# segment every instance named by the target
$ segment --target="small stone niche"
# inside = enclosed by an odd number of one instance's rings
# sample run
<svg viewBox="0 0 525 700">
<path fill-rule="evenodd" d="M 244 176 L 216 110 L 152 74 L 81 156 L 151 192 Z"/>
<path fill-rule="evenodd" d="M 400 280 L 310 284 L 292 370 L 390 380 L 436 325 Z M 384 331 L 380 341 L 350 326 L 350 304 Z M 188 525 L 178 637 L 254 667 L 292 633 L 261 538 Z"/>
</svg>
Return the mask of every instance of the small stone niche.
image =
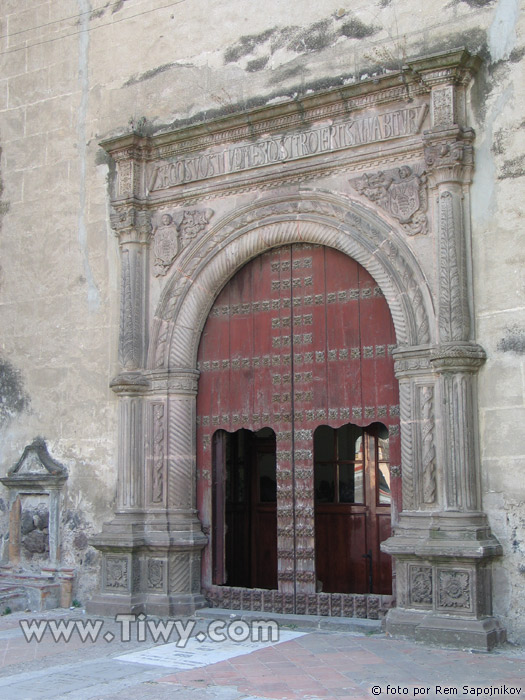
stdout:
<svg viewBox="0 0 525 700">
<path fill-rule="evenodd" d="M 73 570 L 61 567 L 60 534 L 60 519 L 63 487 L 68 477 L 67 469 L 50 456 L 45 441 L 37 437 L 30 445 L 26 446 L 20 459 L 9 471 L 7 476 L 0 479 L 9 492 L 9 543 L 6 557 L 1 568 L 0 585 L 15 584 L 25 587 L 29 604 L 38 609 L 62 606 L 69 607 L 74 574 Z"/>
<path fill-rule="evenodd" d="M 30 494 L 21 494 L 20 536 L 20 559 L 22 564 L 31 568 L 39 564 L 47 565 L 49 561 L 49 494 L 34 495 Z"/>
</svg>

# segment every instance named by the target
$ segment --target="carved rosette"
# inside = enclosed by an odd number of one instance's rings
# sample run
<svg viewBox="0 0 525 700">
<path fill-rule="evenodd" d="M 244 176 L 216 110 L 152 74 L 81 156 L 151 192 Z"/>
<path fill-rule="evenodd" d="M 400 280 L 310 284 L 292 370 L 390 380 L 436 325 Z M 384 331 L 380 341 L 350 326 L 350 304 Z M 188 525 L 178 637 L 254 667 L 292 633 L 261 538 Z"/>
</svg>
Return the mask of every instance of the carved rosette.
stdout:
<svg viewBox="0 0 525 700">
<path fill-rule="evenodd" d="M 439 607 L 447 609 L 460 609 L 471 610 L 471 575 L 469 571 L 461 570 L 446 570 L 438 570 L 438 603 Z"/>
<path fill-rule="evenodd" d="M 428 233 L 428 221 L 426 213 L 428 202 L 426 183 L 427 179 L 423 166 L 418 164 L 414 166 L 405 165 L 398 168 L 372 173 L 350 180 L 352 187 L 360 194 L 378 205 L 399 222 L 406 233 L 411 236 Z"/>
</svg>

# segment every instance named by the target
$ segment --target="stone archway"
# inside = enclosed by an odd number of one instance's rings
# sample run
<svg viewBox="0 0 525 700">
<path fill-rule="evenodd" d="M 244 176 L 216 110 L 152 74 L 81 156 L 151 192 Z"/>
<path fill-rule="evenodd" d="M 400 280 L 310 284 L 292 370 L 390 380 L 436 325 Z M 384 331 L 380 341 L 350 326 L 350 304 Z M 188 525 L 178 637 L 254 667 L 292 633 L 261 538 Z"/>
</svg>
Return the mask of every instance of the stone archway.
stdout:
<svg viewBox="0 0 525 700">
<path fill-rule="evenodd" d="M 219 222 L 200 243 L 198 252 L 190 249 L 180 262 L 174 275 L 167 285 L 153 321 L 152 339 L 148 355 L 148 367 L 157 369 L 194 368 L 200 334 L 209 310 L 217 294 L 238 269 L 260 253 L 274 247 L 296 242 L 305 242 L 333 247 L 357 261 L 374 277 L 383 291 L 391 312 L 399 344 L 405 346 L 423 346 L 432 343 L 431 332 L 435 325 L 430 294 L 425 278 L 413 256 L 393 227 L 368 208 L 347 198 L 306 190 L 293 199 L 270 198 L 235 214 L 225 222 Z"/>
<path fill-rule="evenodd" d="M 387 616 L 387 630 L 423 639 L 486 648 L 498 643 L 503 634 L 491 611 L 490 570 L 492 558 L 502 552 L 483 514 L 476 440 L 475 376 L 486 355 L 473 338 L 468 255 L 468 190 L 473 164 L 472 131 L 465 122 L 466 88 L 479 62 L 463 50 L 412 61 L 410 75 L 385 76 L 375 82 L 304 98 L 300 104 L 286 104 L 156 137 L 133 134 L 103 143 L 117 163 L 112 199 L 114 227 L 119 237 L 122 265 L 120 354 L 121 372 L 111 384 L 120 399 L 119 480 L 116 517 L 93 542 L 103 552 L 102 585 L 90 608 L 95 611 L 189 612 L 205 602 L 200 590 L 200 554 L 207 540 L 195 511 L 195 401 L 198 379 L 196 359 L 200 334 L 216 295 L 241 266 L 265 250 L 292 242 L 308 242 L 336 248 L 361 264 L 380 285 L 391 312 L 399 344 L 394 354 L 400 394 L 403 507 L 392 536 L 383 546 L 396 560 L 398 606 Z"/>
</svg>

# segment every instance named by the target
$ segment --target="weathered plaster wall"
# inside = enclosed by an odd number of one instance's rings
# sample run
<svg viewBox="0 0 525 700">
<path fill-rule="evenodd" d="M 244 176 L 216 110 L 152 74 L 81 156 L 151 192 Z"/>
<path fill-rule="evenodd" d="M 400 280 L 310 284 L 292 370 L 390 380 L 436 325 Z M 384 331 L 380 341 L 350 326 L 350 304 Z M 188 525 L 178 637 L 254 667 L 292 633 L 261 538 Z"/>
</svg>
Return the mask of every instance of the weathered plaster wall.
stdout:
<svg viewBox="0 0 525 700">
<path fill-rule="evenodd" d="M 494 572 L 496 613 L 502 617 L 512 639 L 525 641 L 524 610 L 525 519 L 524 438 L 525 268 L 520 240 L 523 228 L 525 64 L 524 14 L 518 0 L 438 0 L 428 5 L 412 0 L 379 0 L 375 3 L 307 0 L 293 4 L 267 0 L 263 5 L 235 0 L 209 0 L 197 10 L 191 0 L 168 3 L 157 0 L 47 0 L 4 0 L 0 16 L 0 175 L 0 297 L 2 331 L 0 353 L 0 463 L 5 473 L 37 434 L 46 437 L 51 454 L 70 469 L 65 514 L 65 561 L 84 570 L 76 597 L 84 599 L 94 582 L 96 559 L 86 540 L 113 512 L 116 472 L 116 399 L 107 385 L 117 369 L 119 259 L 116 239 L 109 227 L 107 181 L 111 167 L 97 143 L 133 127 L 152 132 L 347 82 L 402 67 L 405 59 L 462 45 L 481 54 L 485 62 L 472 93 L 471 123 L 476 130 L 476 167 L 472 193 L 472 245 L 476 339 L 487 351 L 488 360 L 480 375 L 479 395 L 484 506 L 506 553 Z M 7 533 L 5 511 L 0 500 L 0 533 Z"/>
</svg>

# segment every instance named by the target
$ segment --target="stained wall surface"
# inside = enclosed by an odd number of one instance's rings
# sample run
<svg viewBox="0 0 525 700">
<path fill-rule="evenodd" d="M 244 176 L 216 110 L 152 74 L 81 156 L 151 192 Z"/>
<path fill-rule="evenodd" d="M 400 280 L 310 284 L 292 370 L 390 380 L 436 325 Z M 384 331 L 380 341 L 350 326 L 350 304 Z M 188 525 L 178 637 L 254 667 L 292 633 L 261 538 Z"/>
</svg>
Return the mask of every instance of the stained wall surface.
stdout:
<svg viewBox="0 0 525 700">
<path fill-rule="evenodd" d="M 483 65 L 470 92 L 469 121 L 476 131 L 474 180 L 471 189 L 471 245 L 475 338 L 489 356 L 479 376 L 480 452 L 484 509 L 505 551 L 493 569 L 495 613 L 507 627 L 510 640 L 525 642 L 525 430 L 524 374 L 525 334 L 525 262 L 522 244 L 525 161 L 525 17 L 521 0 L 438 0 L 427 5 L 413 0 L 379 0 L 374 3 L 335 0 L 251 3 L 231 1 L 103 0 L 4 0 L 0 12 L 0 325 L 0 464 L 3 475 L 36 436 L 45 437 L 52 455 L 69 469 L 63 524 L 63 561 L 79 571 L 75 598 L 85 602 L 96 582 L 98 556 L 87 540 L 112 516 L 115 498 L 117 446 L 117 401 L 108 384 L 118 370 L 119 280 L 118 242 L 109 225 L 108 181 L 113 167 L 98 142 L 136 128 L 147 134 L 361 80 L 402 68 L 405 60 L 461 46 L 482 57 Z M 0 491 L 0 545 L 7 546 L 7 491 Z M 152 289 L 152 306 L 161 290 Z"/>
</svg>

